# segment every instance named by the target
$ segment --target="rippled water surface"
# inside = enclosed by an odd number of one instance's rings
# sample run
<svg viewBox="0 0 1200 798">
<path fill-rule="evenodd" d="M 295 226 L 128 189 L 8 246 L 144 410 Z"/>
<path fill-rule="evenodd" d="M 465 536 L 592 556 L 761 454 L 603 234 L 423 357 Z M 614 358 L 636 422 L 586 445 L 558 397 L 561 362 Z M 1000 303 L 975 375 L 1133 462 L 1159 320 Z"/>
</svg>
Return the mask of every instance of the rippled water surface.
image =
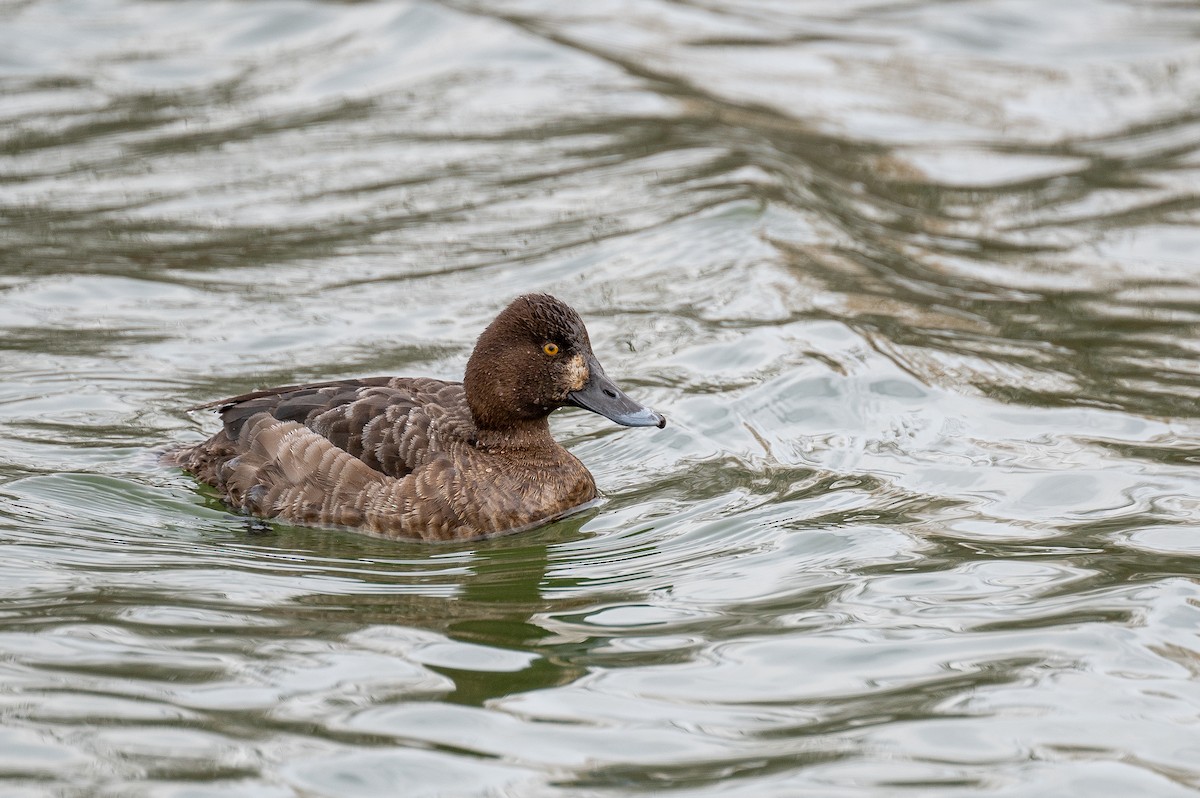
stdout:
<svg viewBox="0 0 1200 798">
<path fill-rule="evenodd" d="M 1200 789 L 1200 5 L 1166 0 L 834 1 L 716 0 L 412 2 L 0 0 L 0 791 L 6 796 L 955 796 L 1178 796 Z M 248 523 L 154 454 L 212 432 L 216 420 L 185 407 L 264 385 L 373 374 L 459 376 L 477 333 L 514 294 L 552 291 L 580 309 L 610 375 L 672 420 L 665 430 L 626 430 L 576 410 L 555 415 L 555 434 L 591 467 L 608 501 L 588 513 L 526 534 L 480 543 L 427 548 L 314 529 Z"/>
</svg>

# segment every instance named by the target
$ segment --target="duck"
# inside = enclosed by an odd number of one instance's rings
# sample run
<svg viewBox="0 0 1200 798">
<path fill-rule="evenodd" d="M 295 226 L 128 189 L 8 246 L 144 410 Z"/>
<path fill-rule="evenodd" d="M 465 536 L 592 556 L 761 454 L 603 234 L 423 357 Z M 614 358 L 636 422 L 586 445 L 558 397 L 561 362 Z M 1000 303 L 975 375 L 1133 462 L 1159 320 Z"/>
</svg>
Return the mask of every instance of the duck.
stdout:
<svg viewBox="0 0 1200 798">
<path fill-rule="evenodd" d="M 594 478 L 585 465 L 552 437 L 547 419 L 563 407 L 583 408 L 626 427 L 665 427 L 666 417 L 628 397 L 606 374 L 593 351 L 585 325 L 573 307 L 547 293 L 517 296 L 479 335 L 460 383 L 423 377 L 374 377 L 274 387 L 202 404 L 188 409 L 217 411 L 223 427 L 205 441 L 169 452 L 166 461 L 216 489 L 229 506 L 248 515 L 298 524 L 346 528 L 388 538 L 427 542 L 475 540 L 530 529 L 593 505 L 599 496 Z"/>
</svg>

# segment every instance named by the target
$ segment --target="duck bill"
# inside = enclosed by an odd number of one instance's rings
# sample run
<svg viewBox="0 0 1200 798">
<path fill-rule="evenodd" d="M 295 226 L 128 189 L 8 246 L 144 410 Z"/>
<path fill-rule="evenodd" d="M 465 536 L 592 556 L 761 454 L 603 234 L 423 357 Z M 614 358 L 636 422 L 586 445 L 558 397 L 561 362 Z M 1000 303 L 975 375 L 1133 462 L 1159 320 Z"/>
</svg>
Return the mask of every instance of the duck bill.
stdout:
<svg viewBox="0 0 1200 798">
<path fill-rule="evenodd" d="M 603 416 L 621 425 L 633 427 L 653 427 L 663 428 L 666 423 L 665 417 L 631 399 L 604 373 L 598 362 L 589 358 L 589 377 L 583 388 L 568 394 L 568 398 L 571 404 Z"/>
</svg>

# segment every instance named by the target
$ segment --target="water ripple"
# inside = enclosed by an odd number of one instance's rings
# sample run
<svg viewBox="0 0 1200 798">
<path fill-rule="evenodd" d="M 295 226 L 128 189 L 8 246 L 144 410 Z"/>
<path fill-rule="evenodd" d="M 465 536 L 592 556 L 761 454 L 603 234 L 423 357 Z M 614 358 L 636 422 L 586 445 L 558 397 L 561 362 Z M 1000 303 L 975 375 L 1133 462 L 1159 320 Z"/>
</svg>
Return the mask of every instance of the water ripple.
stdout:
<svg viewBox="0 0 1200 798">
<path fill-rule="evenodd" d="M 1200 11 L 1187 2 L 623 2 L 177 3 L 34 0 L 0 3 L 0 771 L 6 795 L 660 795 L 1191 795 L 1198 789 L 1197 500 L 1200 287 L 1193 267 L 1198 225 Z M 210 433 L 216 421 L 184 407 L 264 385 L 380 373 L 459 377 L 476 335 L 511 295 L 552 290 L 581 310 L 606 371 L 671 419 L 664 431 L 624 431 L 579 410 L 555 414 L 554 433 L 593 470 L 606 501 L 589 512 L 516 537 L 434 548 L 248 520 L 156 460 L 157 451 Z"/>
</svg>

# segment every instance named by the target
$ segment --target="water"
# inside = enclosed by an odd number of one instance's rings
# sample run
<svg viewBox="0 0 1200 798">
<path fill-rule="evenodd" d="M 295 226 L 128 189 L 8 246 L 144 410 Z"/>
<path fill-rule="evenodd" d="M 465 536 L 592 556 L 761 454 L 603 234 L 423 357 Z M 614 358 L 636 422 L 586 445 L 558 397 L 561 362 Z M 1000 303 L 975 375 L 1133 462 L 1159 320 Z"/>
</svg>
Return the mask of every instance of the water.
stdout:
<svg viewBox="0 0 1200 798">
<path fill-rule="evenodd" d="M 1163 0 L 633 3 L 4 0 L 0 8 L 0 789 L 5 796 L 964 796 L 1184 796 L 1200 791 L 1200 149 L 1200 6 Z M 610 376 L 671 419 L 666 430 L 625 430 L 577 410 L 555 416 L 555 434 L 590 466 L 608 500 L 585 515 L 508 539 L 441 547 L 391 543 L 339 532 L 249 524 L 154 454 L 213 431 L 215 420 L 183 408 L 264 385 L 381 373 L 458 377 L 477 334 L 512 295 L 549 290 L 579 308 Z"/>
</svg>

